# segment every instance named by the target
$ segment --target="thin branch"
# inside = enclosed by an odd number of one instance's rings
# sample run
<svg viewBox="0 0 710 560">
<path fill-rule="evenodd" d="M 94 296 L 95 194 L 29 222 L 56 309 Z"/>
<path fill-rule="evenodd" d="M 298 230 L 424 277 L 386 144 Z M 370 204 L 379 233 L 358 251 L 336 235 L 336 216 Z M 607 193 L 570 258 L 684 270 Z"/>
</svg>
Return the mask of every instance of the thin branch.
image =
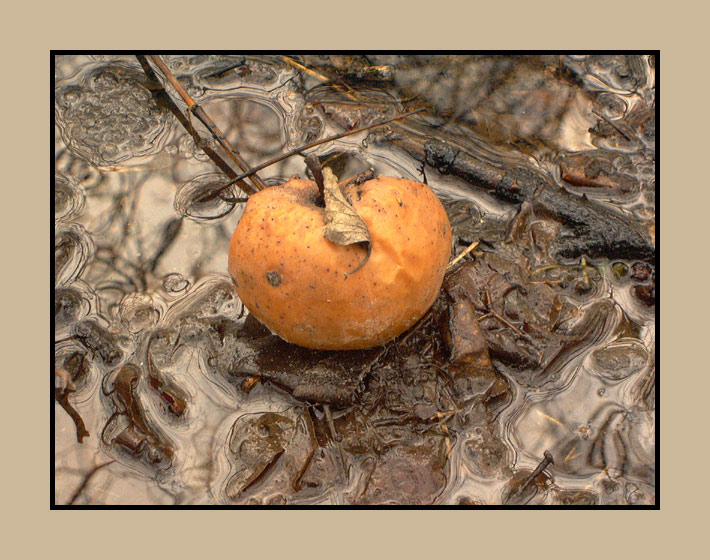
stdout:
<svg viewBox="0 0 710 560">
<path fill-rule="evenodd" d="M 341 85 L 335 82 L 330 78 L 311 69 L 301 64 L 292 58 L 285 56 L 281 56 L 281 58 L 284 62 L 305 73 L 315 78 L 325 84 L 331 83 L 333 87 L 345 95 L 353 101 L 362 102 L 363 100 L 356 91 L 349 87 L 347 84 Z"/>
<path fill-rule="evenodd" d="M 249 167 L 248 163 L 240 156 L 238 151 L 231 146 L 222 132 L 202 108 L 191 97 L 185 90 L 162 60 L 159 55 L 148 55 L 149 60 L 159 68 L 165 77 L 175 89 L 183 100 L 187 105 L 189 110 L 206 126 L 214 138 L 225 151 L 236 165 L 243 171 L 247 170 Z M 257 190 L 261 190 L 267 187 L 258 176 L 254 175 L 252 179 Z"/>
<path fill-rule="evenodd" d="M 198 146 L 229 179 L 236 177 L 236 173 L 231 167 L 217 152 L 207 145 L 203 145 L 203 140 L 190 121 L 172 99 L 165 89 L 145 56 L 141 55 L 136 55 L 137 58 L 148 78 L 148 84 L 147 86 L 158 103 L 164 104 L 173 114 L 192 138 L 196 146 Z M 241 181 L 238 187 L 246 193 L 251 194 L 257 191 L 251 184 Z"/>
<path fill-rule="evenodd" d="M 475 241 L 466 249 L 448 264 L 446 269 L 447 273 L 450 270 L 461 260 L 468 254 L 476 249 L 479 245 L 479 241 Z"/>
<path fill-rule="evenodd" d="M 74 493 L 68 503 L 68 505 L 73 505 L 76 500 L 86 487 L 91 479 L 98 471 L 107 466 L 115 462 L 115 460 L 111 460 L 107 462 L 102 464 L 95 467 L 90 471 L 89 471 L 80 485 Z"/>
<path fill-rule="evenodd" d="M 604 120 L 607 124 L 613 128 L 623 136 L 627 141 L 631 142 L 634 140 L 628 135 L 617 125 L 610 119 L 602 113 L 597 111 L 596 109 L 592 109 L 592 113 Z"/>
<path fill-rule="evenodd" d="M 516 493 L 521 495 L 549 465 L 554 463 L 553 455 L 547 450 L 545 450 L 543 459 L 532 473 L 528 476 L 523 484 L 520 488 Z"/>
<path fill-rule="evenodd" d="M 487 300 L 487 306 L 489 310 L 486 315 L 490 315 L 494 317 L 507 326 L 517 334 L 523 338 L 532 341 L 531 337 L 519 329 L 499 314 L 492 308 L 492 304 L 490 294 L 487 288 L 485 292 Z"/>
<path fill-rule="evenodd" d="M 404 119 L 425 110 L 422 108 L 385 119 L 382 121 L 334 135 L 302 146 L 291 151 L 271 159 L 249 170 L 243 174 L 238 176 L 222 187 L 224 189 L 239 181 L 244 179 L 263 169 L 290 157 L 301 154 L 303 152 L 317 146 L 368 130 L 396 121 Z"/>
</svg>

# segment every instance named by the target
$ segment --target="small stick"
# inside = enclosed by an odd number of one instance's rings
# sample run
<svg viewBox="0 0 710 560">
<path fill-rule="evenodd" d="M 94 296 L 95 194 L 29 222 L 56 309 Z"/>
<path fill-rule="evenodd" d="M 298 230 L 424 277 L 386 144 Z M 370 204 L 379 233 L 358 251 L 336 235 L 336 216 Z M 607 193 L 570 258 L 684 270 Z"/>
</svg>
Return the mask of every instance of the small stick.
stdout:
<svg viewBox="0 0 710 560">
<path fill-rule="evenodd" d="M 304 463 L 297 473 L 291 484 L 292 488 L 299 493 L 302 488 L 302 479 L 311 463 L 314 456 L 318 448 L 313 448 L 308 454 Z"/>
<path fill-rule="evenodd" d="M 577 446 L 575 445 L 566 458 L 565 456 L 564 462 L 567 462 L 571 460 L 580 456 L 582 452 L 579 452 L 575 454 L 573 453 L 577 450 Z"/>
<path fill-rule="evenodd" d="M 530 340 L 530 336 L 523 332 L 513 325 L 493 309 L 490 295 L 488 289 L 485 290 L 487 299 L 487 303 L 489 310 L 489 314 L 496 318 L 522 337 Z"/>
<path fill-rule="evenodd" d="M 467 248 L 447 265 L 446 271 L 448 271 L 454 267 L 454 265 L 464 258 L 468 254 L 477 248 L 479 244 L 479 241 L 475 241 Z"/>
<path fill-rule="evenodd" d="M 364 126 L 341 133 L 319 140 L 312 142 L 269 160 L 252 168 L 243 174 L 238 176 L 222 187 L 224 189 L 239 181 L 244 179 L 263 169 L 290 157 L 301 154 L 303 152 L 314 147 L 351 135 L 366 131 L 386 124 L 406 118 L 421 112 L 425 109 L 423 108 L 412 111 L 391 117 L 379 122 Z"/>
<path fill-rule="evenodd" d="M 284 454 L 285 450 L 284 448 L 280 448 L 268 462 L 257 465 L 257 467 L 244 484 L 238 491 L 235 498 L 255 485 L 262 480 L 267 472 L 273 467 L 280 457 Z"/>
<path fill-rule="evenodd" d="M 564 423 L 563 423 L 557 419 L 542 412 L 538 411 L 538 414 L 549 421 L 561 427 L 565 427 Z"/>
<path fill-rule="evenodd" d="M 628 136 L 625 132 L 610 119 L 595 109 L 592 109 L 592 113 L 604 120 L 608 124 L 623 136 L 629 143 L 634 140 Z"/>
<path fill-rule="evenodd" d="M 344 87 L 339 84 L 333 82 L 333 80 L 328 77 L 313 70 L 301 64 L 292 58 L 285 56 L 281 56 L 281 59 L 286 63 L 301 71 L 305 72 L 323 83 L 333 83 L 334 87 L 343 93 L 352 100 L 360 102 L 362 101 L 357 94 L 357 92 L 353 90 L 347 85 Z"/>
<path fill-rule="evenodd" d="M 300 492 L 302 488 L 302 479 L 311 463 L 314 456 L 319 447 L 316 436 L 311 415 L 311 406 L 307 406 L 302 416 L 308 436 L 313 444 L 313 448 L 309 452 L 303 465 L 299 470 L 291 485 L 296 492 Z"/>
<path fill-rule="evenodd" d="M 136 55 L 137 58 L 149 80 L 148 87 L 154 97 L 160 96 L 161 101 L 165 103 L 169 109 L 178 120 L 192 138 L 196 146 L 198 146 L 229 179 L 236 177 L 236 173 L 224 159 L 217 152 L 207 145 L 202 145 L 202 139 L 193 126 L 190 119 L 188 119 L 180 108 L 176 104 L 167 92 L 162 84 L 145 56 L 141 55 Z M 240 189 L 249 194 L 257 192 L 256 188 L 242 180 L 239 185 Z"/>
<path fill-rule="evenodd" d="M 211 73 L 206 75 L 205 77 L 211 78 L 215 77 L 220 78 L 224 77 L 229 72 L 236 69 L 244 64 L 244 60 L 239 60 L 226 68 Z"/>
<path fill-rule="evenodd" d="M 342 440 L 342 437 L 337 432 L 335 428 L 334 422 L 331 410 L 329 405 L 326 404 L 323 406 L 331 437 L 333 438 L 333 440 L 338 442 Z"/>
<path fill-rule="evenodd" d="M 554 464 L 553 456 L 547 449 L 544 453 L 544 458 L 526 480 L 524 484 L 520 488 L 517 493 L 522 494 L 534 481 L 545 469 L 549 464 Z"/>
<path fill-rule="evenodd" d="M 248 169 L 248 163 L 240 156 L 238 151 L 231 146 L 222 132 L 207 114 L 191 97 L 184 89 L 169 69 L 162 60 L 159 55 L 148 55 L 148 57 L 161 71 L 187 105 L 189 110 L 206 126 L 215 139 L 242 171 Z M 260 178 L 254 174 L 252 179 L 258 191 L 267 187 Z"/>
<path fill-rule="evenodd" d="M 85 477 L 81 484 L 74 493 L 67 505 L 73 505 L 76 500 L 83 491 L 88 484 L 91 479 L 98 471 L 107 466 L 115 462 L 115 460 L 111 460 L 107 462 L 93 468 Z"/>
</svg>

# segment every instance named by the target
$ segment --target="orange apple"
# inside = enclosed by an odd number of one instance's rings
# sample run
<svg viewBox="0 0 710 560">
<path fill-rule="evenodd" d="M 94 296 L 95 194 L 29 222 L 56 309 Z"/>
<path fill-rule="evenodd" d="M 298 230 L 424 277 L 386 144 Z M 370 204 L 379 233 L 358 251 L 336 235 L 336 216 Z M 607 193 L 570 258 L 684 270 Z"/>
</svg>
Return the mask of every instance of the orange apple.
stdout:
<svg viewBox="0 0 710 560">
<path fill-rule="evenodd" d="M 353 183 L 343 187 L 343 193 L 368 227 L 371 241 L 371 254 L 362 268 L 357 268 L 367 256 L 367 250 L 359 245 L 339 245 L 324 237 L 325 215 L 317 185 L 312 181 L 294 178 L 282 185 L 268 188 L 251 196 L 230 242 L 229 271 L 240 299 L 255 317 L 286 341 L 312 349 L 361 349 L 384 344 L 416 323 L 434 302 L 442 283 L 451 250 L 451 229 L 444 207 L 428 186 L 415 181 L 388 177 L 377 177 L 361 184 Z"/>
</svg>

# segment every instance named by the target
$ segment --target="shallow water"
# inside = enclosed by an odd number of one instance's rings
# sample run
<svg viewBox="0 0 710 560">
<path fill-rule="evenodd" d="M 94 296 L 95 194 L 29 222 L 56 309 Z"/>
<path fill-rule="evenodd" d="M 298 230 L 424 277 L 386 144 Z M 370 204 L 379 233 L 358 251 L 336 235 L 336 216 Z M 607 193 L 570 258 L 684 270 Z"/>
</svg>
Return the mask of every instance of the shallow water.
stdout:
<svg viewBox="0 0 710 560">
<path fill-rule="evenodd" d="M 205 200 L 204 194 L 224 184 L 224 176 L 170 111 L 153 102 L 142 68 L 134 56 L 59 56 L 55 61 L 55 366 L 69 372 L 74 389 L 68 397 L 90 435 L 79 444 L 75 424 L 62 406 L 55 404 L 55 504 L 285 504 L 415 503 L 454 504 L 653 504 L 655 498 L 655 269 L 640 258 L 579 258 L 560 261 L 558 268 L 527 263 L 543 276 L 530 279 L 560 286 L 569 270 L 571 286 L 558 295 L 586 326 L 582 339 L 543 369 L 519 375 L 493 361 L 510 386 L 510 400 L 478 422 L 461 422 L 443 413 L 434 424 L 445 433 L 408 443 L 393 431 L 377 433 L 389 441 L 386 450 L 368 454 L 320 440 L 320 423 L 326 424 L 325 408 L 311 407 L 267 383 L 258 383 L 247 393 L 220 373 L 223 358 L 213 353 L 199 321 L 222 319 L 242 323 L 246 315 L 227 274 L 227 247 L 244 205 L 225 196 Z M 655 119 L 655 73 L 652 59 L 644 56 L 564 56 L 524 57 L 434 56 L 312 57 L 171 55 L 162 59 L 251 166 L 311 141 L 412 108 L 425 107 L 427 112 L 387 129 L 347 137 L 309 150 L 318 156 L 341 154 L 333 163 L 342 178 L 372 167 L 380 174 L 426 180 L 449 210 L 461 253 L 468 235 L 482 235 L 475 225 L 514 215 L 520 207 L 458 177 L 448 168 L 425 165 L 402 143 L 418 138 L 442 138 L 498 169 L 526 165 L 554 183 L 622 214 L 652 238 L 655 234 Z M 291 157 L 258 174 L 269 186 L 306 171 L 301 157 Z M 512 500 L 513 481 L 533 471 L 548 449 L 555 457 L 545 476 Z M 269 463 L 246 494 L 235 493 L 241 467 Z M 334 427 L 351 426 L 352 408 L 334 411 Z M 206 148 L 219 149 L 205 129 L 192 117 Z M 290 446 L 288 453 L 269 451 L 277 441 Z M 383 419 L 370 417 L 370 426 L 384 425 Z M 137 375 L 123 367 L 135 363 Z"/>
</svg>

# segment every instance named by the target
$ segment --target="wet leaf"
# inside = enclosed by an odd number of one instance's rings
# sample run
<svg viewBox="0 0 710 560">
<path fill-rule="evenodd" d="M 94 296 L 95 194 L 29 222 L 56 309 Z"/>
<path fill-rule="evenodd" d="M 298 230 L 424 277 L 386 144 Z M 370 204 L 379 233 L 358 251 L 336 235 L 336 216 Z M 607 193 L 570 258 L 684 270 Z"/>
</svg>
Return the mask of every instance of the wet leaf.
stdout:
<svg viewBox="0 0 710 560">
<path fill-rule="evenodd" d="M 365 258 L 350 274 L 354 273 L 364 266 L 370 256 L 371 250 L 370 234 L 366 224 L 356 212 L 343 193 L 333 172 L 328 168 L 323 168 L 325 216 L 326 225 L 323 230 L 324 236 L 332 242 L 342 245 L 360 244 L 368 250 Z"/>
<path fill-rule="evenodd" d="M 352 503 L 359 505 L 381 504 L 396 505 L 430 505 L 440 495 L 446 483 L 445 469 L 446 463 L 445 438 L 430 435 L 419 439 L 411 444 L 393 446 L 383 452 L 370 472 L 365 467 L 360 485 L 361 489 L 351 496 Z"/>
<path fill-rule="evenodd" d="M 55 383 L 54 396 L 55 400 L 67 413 L 70 416 L 76 427 L 76 436 L 79 443 L 83 443 L 83 438 L 91 436 L 88 431 L 81 416 L 71 404 L 68 399 L 68 395 L 74 391 L 70 375 L 66 370 L 55 368 Z"/>
</svg>

